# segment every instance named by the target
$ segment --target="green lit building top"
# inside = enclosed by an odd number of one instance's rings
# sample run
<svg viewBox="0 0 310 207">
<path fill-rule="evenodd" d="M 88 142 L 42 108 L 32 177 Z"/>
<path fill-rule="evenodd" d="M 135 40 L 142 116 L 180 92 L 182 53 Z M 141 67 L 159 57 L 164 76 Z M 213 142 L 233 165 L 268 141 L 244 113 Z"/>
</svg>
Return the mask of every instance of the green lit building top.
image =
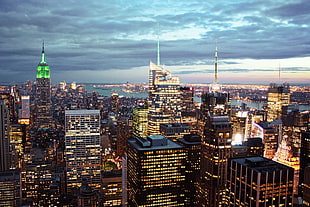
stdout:
<svg viewBox="0 0 310 207">
<path fill-rule="evenodd" d="M 37 69 L 36 78 L 50 78 L 50 70 L 45 58 L 44 45 L 44 41 L 42 47 L 41 59 L 40 63 L 38 65 Z"/>
</svg>

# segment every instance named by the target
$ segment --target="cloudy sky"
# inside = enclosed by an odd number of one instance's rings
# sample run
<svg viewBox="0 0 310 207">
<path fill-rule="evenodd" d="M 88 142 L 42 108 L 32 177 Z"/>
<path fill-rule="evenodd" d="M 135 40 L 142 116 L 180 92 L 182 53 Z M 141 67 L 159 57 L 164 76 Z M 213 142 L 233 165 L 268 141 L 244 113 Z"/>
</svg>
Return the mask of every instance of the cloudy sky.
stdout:
<svg viewBox="0 0 310 207">
<path fill-rule="evenodd" d="M 214 51 L 217 40 L 219 51 L 219 81 L 223 83 L 269 83 L 278 81 L 278 69 L 281 68 L 281 82 L 300 83 L 310 83 L 310 0 L 219 0 L 215 1 L 199 0 L 91 0 L 0 0 L 0 83 L 11 82 L 22 82 L 35 79 L 36 67 L 40 60 L 42 40 L 44 39 L 47 61 L 50 66 L 52 82 L 66 81 L 107 83 L 112 82 L 147 82 L 147 75 L 150 61 L 156 62 L 157 50 L 157 37 L 160 32 L 161 58 L 161 64 L 175 75 L 180 77 L 182 83 L 212 83 L 214 66 Z"/>
</svg>

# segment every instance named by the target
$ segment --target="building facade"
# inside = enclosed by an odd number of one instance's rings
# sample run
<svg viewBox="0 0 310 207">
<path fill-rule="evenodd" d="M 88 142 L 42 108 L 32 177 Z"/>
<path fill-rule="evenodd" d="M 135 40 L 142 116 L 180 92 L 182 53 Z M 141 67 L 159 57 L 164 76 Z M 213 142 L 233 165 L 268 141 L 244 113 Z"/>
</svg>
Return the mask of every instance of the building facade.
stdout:
<svg viewBox="0 0 310 207">
<path fill-rule="evenodd" d="M 100 170 L 101 168 L 101 148 L 100 125 L 100 110 L 65 110 L 65 158 L 66 162 L 67 182 L 67 189 L 69 193 L 78 187 L 80 187 L 82 183 L 82 179 L 85 178 L 90 187 L 92 187 L 96 190 L 100 190 L 101 176 Z"/>
<path fill-rule="evenodd" d="M 127 163 L 127 174 L 128 184 L 127 188 L 128 198 L 128 206 L 138 206 L 142 207 L 157 206 L 168 206 L 172 207 L 177 206 L 186 206 L 189 200 L 185 190 L 185 184 L 186 178 L 185 171 L 186 153 L 183 146 L 161 135 L 155 135 L 153 136 L 148 136 L 147 139 L 138 137 L 136 139 L 128 140 Z"/>
<path fill-rule="evenodd" d="M 0 156 L 0 171 L 4 171 L 9 170 L 10 166 L 9 161 L 10 163 L 9 146 L 10 142 L 9 137 L 9 113 L 7 105 L 6 106 L 5 100 L 1 100 L 0 98 Z"/>
<path fill-rule="evenodd" d="M 280 117 L 282 117 L 284 111 L 284 107 L 288 106 L 290 103 L 290 93 L 289 84 L 287 83 L 282 84 L 284 85 L 277 85 L 273 83 L 272 83 L 268 89 L 268 99 L 267 97 L 268 105 L 268 112 L 267 121 L 272 121 L 277 118 Z"/>
<path fill-rule="evenodd" d="M 262 157 L 247 157 L 243 158 L 232 158 L 228 160 L 227 190 L 228 192 L 227 197 L 229 201 L 229 206 L 242 206 L 247 207 L 280 206 L 287 207 L 292 206 L 293 188 L 293 179 L 294 169 L 266 158 Z"/>
<path fill-rule="evenodd" d="M 169 123 L 181 123 L 181 107 L 180 86 L 180 82 L 178 77 L 173 77 L 171 73 L 160 66 L 150 62 L 149 81 L 149 107 L 148 124 L 149 122 L 148 131 L 148 135 L 156 135 L 160 134 L 160 124 Z"/>
</svg>

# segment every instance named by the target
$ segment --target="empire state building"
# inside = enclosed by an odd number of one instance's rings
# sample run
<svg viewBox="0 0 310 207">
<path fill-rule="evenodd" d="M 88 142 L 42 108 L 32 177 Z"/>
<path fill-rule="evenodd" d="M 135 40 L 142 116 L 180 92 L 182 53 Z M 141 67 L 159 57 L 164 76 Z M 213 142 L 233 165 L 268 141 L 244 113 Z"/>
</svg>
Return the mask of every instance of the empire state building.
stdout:
<svg viewBox="0 0 310 207">
<path fill-rule="evenodd" d="M 51 96 L 50 75 L 50 71 L 49 66 L 46 61 L 45 53 L 44 48 L 44 43 L 43 41 L 41 57 L 41 61 L 39 63 L 37 68 L 36 79 L 36 94 L 35 99 L 36 107 L 35 126 L 39 128 L 47 128 L 51 127 L 51 114 L 50 110 L 51 106 Z"/>
</svg>

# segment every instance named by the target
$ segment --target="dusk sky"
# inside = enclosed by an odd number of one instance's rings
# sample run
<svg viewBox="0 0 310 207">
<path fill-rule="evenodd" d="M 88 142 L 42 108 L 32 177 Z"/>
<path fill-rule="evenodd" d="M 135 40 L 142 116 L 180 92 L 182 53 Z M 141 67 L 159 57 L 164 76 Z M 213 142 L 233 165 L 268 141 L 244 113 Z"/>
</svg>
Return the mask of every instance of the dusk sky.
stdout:
<svg viewBox="0 0 310 207">
<path fill-rule="evenodd" d="M 149 65 L 150 60 L 156 63 L 157 49 L 158 23 L 160 32 L 161 62 L 164 68 L 172 72 L 174 76 L 179 76 L 182 83 L 211 83 L 213 79 L 215 46 L 217 40 L 219 51 L 219 82 L 224 83 L 263 83 L 278 82 L 278 69 L 281 68 L 281 82 L 298 83 L 310 83 L 310 0 L 220 0 L 214 1 L 200 0 L 129 0 L 44 0 L 0 0 L 0 83 L 21 82 L 35 79 L 36 68 L 40 60 L 42 40 L 45 40 L 45 48 L 46 58 L 51 70 L 51 78 L 52 82 L 66 81 L 106 83 L 147 82 Z"/>
</svg>

